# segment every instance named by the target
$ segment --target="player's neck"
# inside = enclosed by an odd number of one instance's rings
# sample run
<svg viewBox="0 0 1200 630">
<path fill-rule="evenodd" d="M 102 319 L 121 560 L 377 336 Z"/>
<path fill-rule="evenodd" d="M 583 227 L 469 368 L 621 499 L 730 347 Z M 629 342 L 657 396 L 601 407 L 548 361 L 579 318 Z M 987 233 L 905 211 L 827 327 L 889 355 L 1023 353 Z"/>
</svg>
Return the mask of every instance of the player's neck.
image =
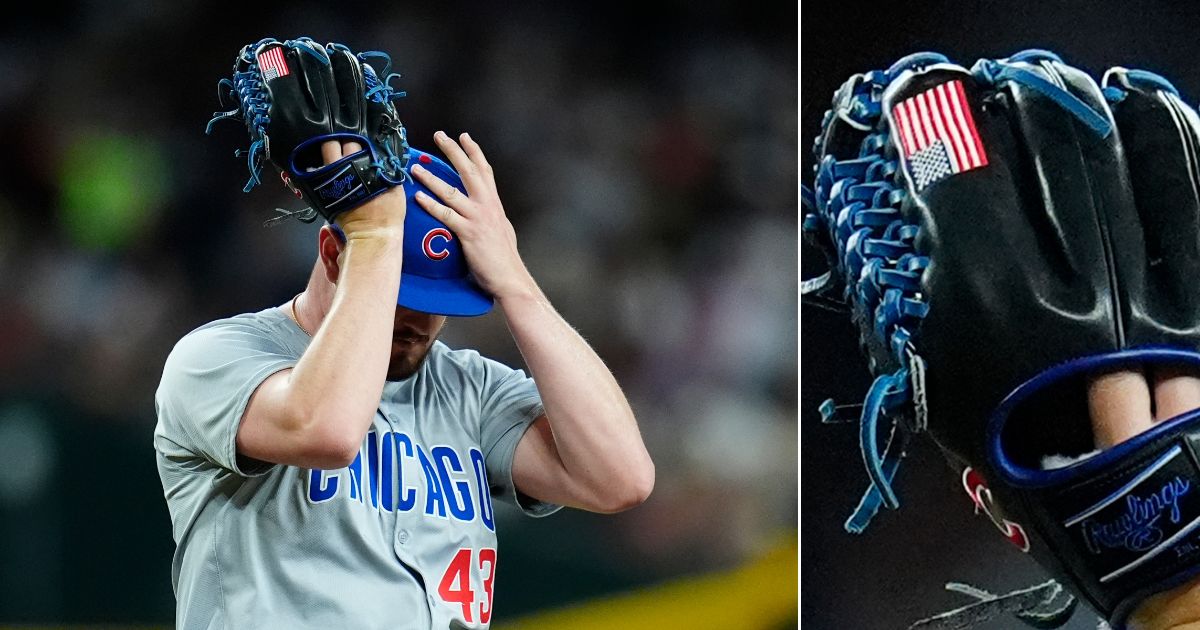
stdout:
<svg viewBox="0 0 1200 630">
<path fill-rule="evenodd" d="M 332 303 L 335 286 L 326 279 L 323 267 L 318 262 L 314 267 L 304 290 L 294 301 L 296 316 L 303 329 L 315 334 L 325 317 Z"/>
</svg>

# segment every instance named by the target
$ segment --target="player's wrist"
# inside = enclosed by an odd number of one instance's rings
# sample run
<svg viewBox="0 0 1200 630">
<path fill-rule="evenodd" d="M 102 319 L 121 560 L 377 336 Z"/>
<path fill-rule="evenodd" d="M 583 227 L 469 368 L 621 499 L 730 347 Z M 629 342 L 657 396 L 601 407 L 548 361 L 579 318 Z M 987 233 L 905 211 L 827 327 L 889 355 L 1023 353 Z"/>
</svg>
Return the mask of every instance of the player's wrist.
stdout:
<svg viewBox="0 0 1200 630">
<path fill-rule="evenodd" d="M 522 267 L 520 275 L 511 281 L 497 287 L 491 291 L 492 296 L 502 307 L 521 302 L 544 301 L 546 297 L 531 275 Z"/>
<path fill-rule="evenodd" d="M 1170 590 L 1152 595 L 1139 604 L 1128 620 L 1128 627 L 1132 630 L 1183 630 L 1200 628 L 1200 579 L 1195 579 Z"/>
<path fill-rule="evenodd" d="M 404 232 L 402 224 L 395 226 L 364 226 L 348 232 L 343 230 L 346 235 L 346 246 L 379 247 L 394 246 L 398 248 L 402 246 Z"/>
<path fill-rule="evenodd" d="M 359 237 L 374 238 L 402 238 L 404 221 L 407 213 L 407 200 L 402 187 L 395 187 L 354 208 L 343 213 L 336 218 L 336 222 L 341 228 L 348 242 Z"/>
</svg>

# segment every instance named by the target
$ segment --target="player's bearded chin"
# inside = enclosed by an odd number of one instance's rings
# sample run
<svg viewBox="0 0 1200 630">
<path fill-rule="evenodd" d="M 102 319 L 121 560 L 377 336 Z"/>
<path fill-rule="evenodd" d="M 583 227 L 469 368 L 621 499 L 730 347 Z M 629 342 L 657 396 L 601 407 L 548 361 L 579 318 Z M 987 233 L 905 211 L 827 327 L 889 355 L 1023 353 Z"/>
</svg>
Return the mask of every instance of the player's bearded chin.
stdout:
<svg viewBox="0 0 1200 630">
<path fill-rule="evenodd" d="M 425 359 L 440 330 L 429 335 L 423 334 L 411 328 L 398 328 L 393 333 L 390 362 L 388 367 L 387 380 L 392 381 L 402 380 L 416 373 Z"/>
</svg>

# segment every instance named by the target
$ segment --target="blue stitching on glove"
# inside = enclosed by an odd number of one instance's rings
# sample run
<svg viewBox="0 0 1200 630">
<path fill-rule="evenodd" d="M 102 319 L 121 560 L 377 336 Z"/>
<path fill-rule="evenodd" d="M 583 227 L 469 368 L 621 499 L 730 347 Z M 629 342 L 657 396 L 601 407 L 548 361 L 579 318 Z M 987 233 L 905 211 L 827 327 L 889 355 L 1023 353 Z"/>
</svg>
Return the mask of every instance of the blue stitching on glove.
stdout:
<svg viewBox="0 0 1200 630">
<path fill-rule="evenodd" d="M 1050 61 L 1059 63 L 1063 63 L 1062 58 L 1057 54 L 1047 50 L 1041 49 L 1028 49 L 1014 54 L 1009 57 L 1007 61 L 1014 62 L 1019 62 L 1036 63 L 1042 61 Z"/>
<path fill-rule="evenodd" d="M 284 41 L 282 45 L 298 50 L 311 56 L 323 65 L 331 65 L 328 58 L 318 53 L 316 49 L 324 50 L 326 47 L 317 42 L 311 37 L 304 36 Z M 254 47 L 257 49 L 258 45 Z"/>
<path fill-rule="evenodd" d="M 981 81 L 996 86 L 1009 81 L 1021 84 L 1049 98 L 1102 138 L 1108 138 L 1113 128 L 1107 118 L 1098 113 L 1079 98 L 1029 70 L 1011 65 L 1010 62 L 984 59 L 978 61 L 972 69 L 972 73 Z"/>
<path fill-rule="evenodd" d="M 905 56 L 896 62 L 883 73 L 887 76 L 881 83 L 889 83 L 897 78 L 903 71 L 936 64 L 950 63 L 949 59 L 945 56 L 939 53 L 929 52 L 919 52 Z"/>
<path fill-rule="evenodd" d="M 1142 82 L 1154 85 L 1160 89 L 1170 92 L 1175 96 L 1179 98 L 1179 92 L 1170 81 L 1158 74 L 1147 70 L 1129 69 L 1126 74 L 1131 82 Z"/>
</svg>

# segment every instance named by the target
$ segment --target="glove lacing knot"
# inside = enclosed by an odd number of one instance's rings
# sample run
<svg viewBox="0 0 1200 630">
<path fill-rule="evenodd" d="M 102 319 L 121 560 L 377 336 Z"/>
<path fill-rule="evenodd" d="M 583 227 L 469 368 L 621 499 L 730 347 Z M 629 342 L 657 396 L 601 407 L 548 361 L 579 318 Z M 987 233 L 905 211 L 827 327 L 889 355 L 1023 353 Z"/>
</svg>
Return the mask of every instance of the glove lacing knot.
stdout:
<svg viewBox="0 0 1200 630">
<path fill-rule="evenodd" d="M 366 88 L 365 97 L 369 100 L 386 105 L 388 113 L 384 115 L 382 123 L 384 130 L 392 132 L 383 134 L 385 141 L 381 143 L 383 154 L 379 160 L 372 162 L 371 166 L 382 176 L 391 181 L 395 180 L 394 174 L 402 176 L 402 180 L 395 183 L 411 181 L 406 169 L 408 161 L 408 147 L 406 131 L 396 114 L 393 102 L 408 95 L 405 91 L 395 91 L 390 82 L 403 76 L 398 73 L 391 73 L 392 62 L 389 55 L 381 51 L 365 51 L 357 55 L 363 66 Z M 369 59 L 383 59 L 383 80 L 380 79 L 373 66 L 369 64 Z M 398 146 L 394 146 L 390 139 L 394 133 L 399 139 Z"/>
</svg>

